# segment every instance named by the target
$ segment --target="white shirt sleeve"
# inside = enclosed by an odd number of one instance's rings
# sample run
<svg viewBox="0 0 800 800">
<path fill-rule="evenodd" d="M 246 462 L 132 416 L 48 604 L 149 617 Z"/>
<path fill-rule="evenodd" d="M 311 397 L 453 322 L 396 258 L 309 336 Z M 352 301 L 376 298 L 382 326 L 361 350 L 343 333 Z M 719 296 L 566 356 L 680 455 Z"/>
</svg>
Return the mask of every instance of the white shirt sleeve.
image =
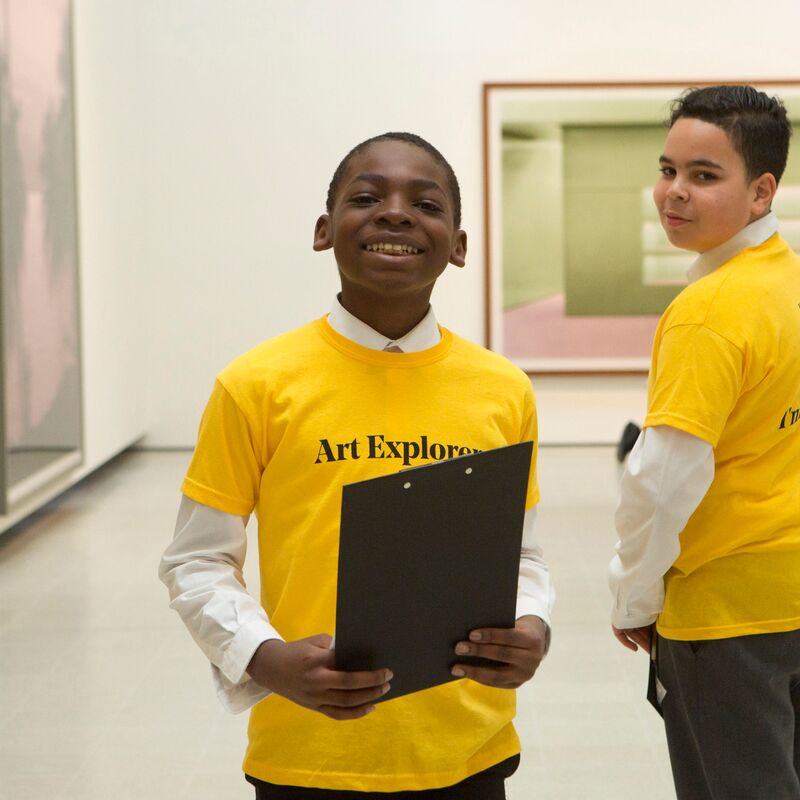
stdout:
<svg viewBox="0 0 800 800">
<path fill-rule="evenodd" d="M 668 426 L 656 426 L 644 429 L 630 454 L 621 481 L 621 497 L 615 516 L 617 536 L 616 553 L 609 566 L 609 581 L 614 600 L 612 623 L 616 628 L 625 629 L 645 626 L 654 622 L 663 607 L 664 591 L 663 578 L 680 553 L 679 535 L 707 492 L 714 478 L 714 455 L 712 446 L 698 437 Z"/>
<path fill-rule="evenodd" d="M 247 548 L 246 519 L 205 506 L 182 496 L 173 540 L 163 555 L 159 569 L 159 577 L 169 590 L 172 608 L 177 611 L 194 639 L 211 662 L 214 682 L 221 702 L 232 713 L 242 712 L 271 693 L 253 681 L 245 671 L 256 649 L 264 640 L 282 638 L 270 624 L 266 613 L 258 601 L 247 592 L 242 571 Z"/>
<path fill-rule="evenodd" d="M 537 509 L 535 506 L 525 512 L 517 594 L 516 619 L 528 615 L 539 616 L 547 625 L 547 636 L 546 651 L 549 647 L 552 609 L 555 601 L 555 592 L 548 567 L 544 560 L 542 548 L 537 542 L 535 534 L 535 525 L 537 517 Z"/>
</svg>

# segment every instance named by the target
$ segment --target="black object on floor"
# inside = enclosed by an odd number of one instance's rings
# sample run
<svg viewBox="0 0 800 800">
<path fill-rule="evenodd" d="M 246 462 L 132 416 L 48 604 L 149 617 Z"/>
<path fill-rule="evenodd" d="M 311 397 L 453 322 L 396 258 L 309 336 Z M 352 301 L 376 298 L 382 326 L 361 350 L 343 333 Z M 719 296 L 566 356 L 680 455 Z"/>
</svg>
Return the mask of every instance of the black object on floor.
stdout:
<svg viewBox="0 0 800 800">
<path fill-rule="evenodd" d="M 628 422 L 624 428 L 619 442 L 617 446 L 617 451 L 616 456 L 619 463 L 623 463 L 626 457 L 633 447 L 641 432 L 641 428 L 636 424 L 632 422 Z"/>
</svg>

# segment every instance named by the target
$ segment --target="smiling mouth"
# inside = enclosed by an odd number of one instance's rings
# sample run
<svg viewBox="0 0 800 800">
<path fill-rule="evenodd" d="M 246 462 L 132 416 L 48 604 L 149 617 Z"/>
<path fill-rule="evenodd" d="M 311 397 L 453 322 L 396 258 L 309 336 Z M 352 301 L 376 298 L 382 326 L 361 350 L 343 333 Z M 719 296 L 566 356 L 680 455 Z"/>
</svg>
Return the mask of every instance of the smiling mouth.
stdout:
<svg viewBox="0 0 800 800">
<path fill-rule="evenodd" d="M 668 222 L 675 224 L 681 223 L 690 221 L 688 219 L 679 215 L 669 212 L 665 212 L 664 215 Z"/>
<path fill-rule="evenodd" d="M 411 245 L 387 243 L 380 242 L 380 243 L 369 244 L 364 247 L 367 251 L 393 255 L 416 255 L 421 253 L 421 250 Z"/>
</svg>

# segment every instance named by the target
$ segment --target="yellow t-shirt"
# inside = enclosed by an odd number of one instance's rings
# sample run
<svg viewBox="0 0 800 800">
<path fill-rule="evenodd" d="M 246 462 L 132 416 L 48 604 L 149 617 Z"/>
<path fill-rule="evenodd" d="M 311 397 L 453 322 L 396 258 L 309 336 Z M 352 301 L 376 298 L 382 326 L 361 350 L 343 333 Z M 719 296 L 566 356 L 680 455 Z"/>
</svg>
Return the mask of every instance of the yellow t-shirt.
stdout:
<svg viewBox="0 0 800 800">
<path fill-rule="evenodd" d="M 714 446 L 715 473 L 712 485 L 680 535 L 680 555 L 665 577 L 665 604 L 658 620 L 658 632 L 666 638 L 684 640 L 724 638 L 743 635 L 800 629 L 800 260 L 777 233 L 759 246 L 746 249 L 707 276 L 683 290 L 662 316 L 655 338 L 645 426 L 668 425 L 699 437 Z"/>
<path fill-rule="evenodd" d="M 341 485 L 450 457 L 537 438 L 536 417 L 530 380 L 508 361 L 442 329 L 442 341 L 426 351 L 404 354 L 368 350 L 339 335 L 323 319 L 268 341 L 235 360 L 219 376 L 202 420 L 196 451 L 182 488 L 187 497 L 229 513 L 243 515 L 255 510 L 259 525 L 259 553 L 263 603 L 271 622 L 286 640 L 322 633 L 334 634 Z M 272 694 L 252 709 L 244 768 L 249 775 L 272 783 L 344 790 L 393 791 L 435 788 L 455 783 L 520 751 L 514 727 L 515 693 L 461 680 L 382 703 L 361 721 L 336 722 Z M 538 502 L 534 451 L 526 506 Z"/>
</svg>

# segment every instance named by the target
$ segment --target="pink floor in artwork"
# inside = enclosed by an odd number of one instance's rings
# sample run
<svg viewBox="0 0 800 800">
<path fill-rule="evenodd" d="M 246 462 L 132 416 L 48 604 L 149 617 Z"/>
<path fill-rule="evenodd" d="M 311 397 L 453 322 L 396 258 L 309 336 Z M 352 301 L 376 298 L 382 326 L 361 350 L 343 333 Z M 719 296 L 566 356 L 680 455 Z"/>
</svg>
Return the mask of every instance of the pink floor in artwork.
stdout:
<svg viewBox="0 0 800 800">
<path fill-rule="evenodd" d="M 504 311 L 504 353 L 511 358 L 635 357 L 649 357 L 659 316 L 567 316 L 565 312 L 565 298 L 562 293 L 545 299 Z"/>
</svg>

